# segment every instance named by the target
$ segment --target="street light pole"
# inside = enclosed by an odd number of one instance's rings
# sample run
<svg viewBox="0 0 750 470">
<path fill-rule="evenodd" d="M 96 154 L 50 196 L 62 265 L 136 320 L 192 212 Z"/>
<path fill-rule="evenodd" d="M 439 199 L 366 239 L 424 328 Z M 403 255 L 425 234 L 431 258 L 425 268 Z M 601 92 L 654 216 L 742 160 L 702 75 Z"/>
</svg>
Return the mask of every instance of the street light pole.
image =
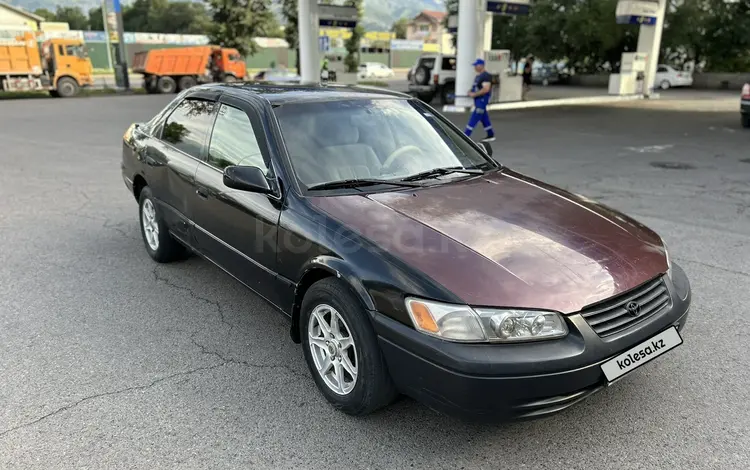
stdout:
<svg viewBox="0 0 750 470">
<path fill-rule="evenodd" d="M 108 15 L 106 3 L 106 0 L 102 0 L 102 9 L 103 25 L 104 29 L 106 46 L 107 50 L 108 66 L 110 70 L 113 70 L 113 63 L 111 47 L 111 43 L 108 22 Z"/>
<path fill-rule="evenodd" d="M 127 59 L 125 42 L 124 37 L 124 25 L 122 15 L 122 10 L 120 0 L 113 0 L 114 11 L 116 15 L 117 23 L 117 28 L 119 45 L 118 50 L 118 64 L 122 70 L 123 78 L 123 87 L 128 91 L 130 88 L 127 66 Z"/>
</svg>

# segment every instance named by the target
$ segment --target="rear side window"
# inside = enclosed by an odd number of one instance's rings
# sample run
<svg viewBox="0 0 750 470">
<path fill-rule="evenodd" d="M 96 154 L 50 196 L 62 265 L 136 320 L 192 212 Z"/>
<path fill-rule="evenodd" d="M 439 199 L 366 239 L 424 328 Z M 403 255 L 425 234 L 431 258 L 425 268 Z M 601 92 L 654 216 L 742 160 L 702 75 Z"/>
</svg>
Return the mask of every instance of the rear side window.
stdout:
<svg viewBox="0 0 750 470">
<path fill-rule="evenodd" d="M 442 61 L 442 70 L 451 70 L 455 71 L 456 69 L 456 59 L 454 58 L 443 58 Z"/>
<path fill-rule="evenodd" d="M 419 60 L 419 66 L 423 66 L 429 69 L 430 69 L 434 68 L 435 62 L 435 58 L 424 58 Z"/>
<path fill-rule="evenodd" d="M 179 105 L 166 120 L 162 133 L 162 139 L 181 151 L 196 158 L 201 158 L 201 150 L 211 127 L 215 107 L 215 103 L 207 101 L 191 99 L 186 99 Z"/>
<path fill-rule="evenodd" d="M 668 70 L 666 66 L 659 66 L 658 68 L 658 72 L 668 72 Z"/>
<path fill-rule="evenodd" d="M 222 104 L 219 110 L 209 146 L 208 163 L 222 170 L 230 165 L 255 166 L 267 172 L 267 167 L 264 161 L 260 147 L 254 129 L 248 116 L 245 112 L 236 108 Z"/>
</svg>

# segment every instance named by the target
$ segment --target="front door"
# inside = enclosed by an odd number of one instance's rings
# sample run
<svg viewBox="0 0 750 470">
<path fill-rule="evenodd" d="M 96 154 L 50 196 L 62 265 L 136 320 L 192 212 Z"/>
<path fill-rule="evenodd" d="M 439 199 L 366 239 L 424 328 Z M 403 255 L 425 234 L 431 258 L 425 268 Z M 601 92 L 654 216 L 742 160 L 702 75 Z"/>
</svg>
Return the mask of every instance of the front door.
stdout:
<svg viewBox="0 0 750 470">
<path fill-rule="evenodd" d="M 189 98 L 181 102 L 168 116 L 159 132 L 162 140 L 152 139 L 146 147 L 143 157 L 147 165 L 146 179 L 153 189 L 155 197 L 162 207 L 162 213 L 165 221 L 177 238 L 190 243 L 189 220 L 191 216 L 191 207 L 195 198 L 195 172 L 204 154 L 205 145 L 215 116 L 216 102 L 206 99 Z"/>
<path fill-rule="evenodd" d="M 193 207 L 194 235 L 199 251 L 273 304 L 281 306 L 280 291 L 276 274 L 277 227 L 280 215 L 280 205 L 276 197 L 231 189 L 223 185 L 223 170 L 229 165 L 252 166 L 260 167 L 270 178 L 272 174 L 269 154 L 260 120 L 256 112 L 245 103 L 229 97 L 224 97 L 220 100 L 217 116 L 209 142 L 206 161 L 200 164 L 196 173 L 196 185 L 198 198 Z"/>
</svg>

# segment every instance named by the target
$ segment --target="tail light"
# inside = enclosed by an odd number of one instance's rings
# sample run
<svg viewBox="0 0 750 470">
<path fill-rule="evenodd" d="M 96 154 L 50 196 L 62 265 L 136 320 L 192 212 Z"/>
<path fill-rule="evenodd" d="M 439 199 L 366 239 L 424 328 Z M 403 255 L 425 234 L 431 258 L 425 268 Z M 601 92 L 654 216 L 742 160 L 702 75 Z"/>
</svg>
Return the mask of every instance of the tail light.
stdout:
<svg viewBox="0 0 750 470">
<path fill-rule="evenodd" d="M 750 83 L 746 83 L 743 87 L 742 92 L 742 97 L 745 99 L 750 99 Z"/>
<path fill-rule="evenodd" d="M 434 74 L 433 79 L 434 84 L 437 85 L 439 84 L 439 76 L 438 74 Z"/>
</svg>

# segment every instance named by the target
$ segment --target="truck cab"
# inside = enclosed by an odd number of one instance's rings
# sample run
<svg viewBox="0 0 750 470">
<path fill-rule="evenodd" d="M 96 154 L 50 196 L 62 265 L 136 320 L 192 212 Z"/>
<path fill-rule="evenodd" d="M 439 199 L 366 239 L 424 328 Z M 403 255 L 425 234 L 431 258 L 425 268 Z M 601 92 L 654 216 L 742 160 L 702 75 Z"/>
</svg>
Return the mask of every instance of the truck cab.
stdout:
<svg viewBox="0 0 750 470">
<path fill-rule="evenodd" d="M 217 48 L 212 53 L 212 61 L 216 68 L 216 79 L 222 81 L 229 82 L 237 80 L 244 80 L 246 73 L 246 65 L 240 54 L 236 49 L 230 48 Z"/>
<path fill-rule="evenodd" d="M 54 91 L 61 96 L 71 96 L 77 94 L 79 87 L 93 85 L 93 68 L 84 45 L 82 41 L 66 39 L 51 39 L 42 43 L 43 67 L 47 73 L 45 78 L 50 82 L 45 84 L 51 86 Z"/>
</svg>

